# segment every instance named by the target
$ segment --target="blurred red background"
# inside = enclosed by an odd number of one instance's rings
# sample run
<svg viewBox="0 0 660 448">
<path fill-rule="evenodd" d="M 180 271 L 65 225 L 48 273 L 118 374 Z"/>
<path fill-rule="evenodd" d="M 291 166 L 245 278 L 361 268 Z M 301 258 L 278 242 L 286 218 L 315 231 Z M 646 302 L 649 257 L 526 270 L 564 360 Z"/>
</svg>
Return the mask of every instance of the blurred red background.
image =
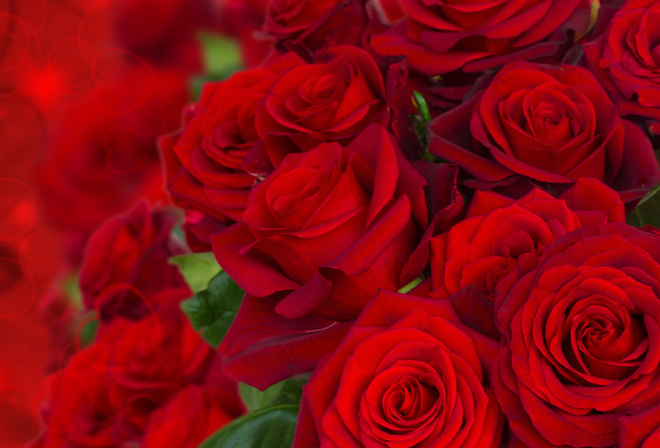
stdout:
<svg viewBox="0 0 660 448">
<path fill-rule="evenodd" d="M 254 46 L 252 30 L 261 26 L 264 1 L 178 0 L 0 0 L 0 448 L 24 446 L 41 432 L 40 404 L 46 396 L 45 377 L 63 366 L 72 352 L 80 345 L 78 331 L 84 324 L 77 288 L 77 276 L 86 243 L 91 233 L 110 217 L 128 210 L 142 197 L 155 206 L 169 204 L 156 143 L 158 137 L 176 130 L 180 125 L 181 107 L 192 101 L 191 80 L 205 71 L 199 32 L 231 34 L 243 40 L 242 46 Z M 247 64 L 258 62 L 260 51 L 250 51 Z"/>
</svg>

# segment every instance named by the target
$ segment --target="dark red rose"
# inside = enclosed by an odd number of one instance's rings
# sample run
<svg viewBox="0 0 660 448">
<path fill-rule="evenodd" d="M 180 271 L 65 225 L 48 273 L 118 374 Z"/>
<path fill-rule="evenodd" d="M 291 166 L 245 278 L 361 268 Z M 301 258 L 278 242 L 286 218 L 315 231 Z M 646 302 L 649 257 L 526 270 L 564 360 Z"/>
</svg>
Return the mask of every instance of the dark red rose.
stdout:
<svg viewBox="0 0 660 448">
<path fill-rule="evenodd" d="M 583 45 L 588 66 L 596 75 L 619 109 L 620 115 L 635 115 L 645 117 L 660 122 L 660 48 L 658 44 L 658 29 L 657 24 L 660 19 L 660 6 L 655 0 L 632 0 L 624 3 L 617 14 L 612 18 L 605 33 L 595 40 Z"/>
<path fill-rule="evenodd" d="M 152 301 L 163 291 L 174 289 L 180 291 L 181 298 L 186 298 L 191 294 L 184 279 L 178 271 L 178 267 L 168 262 L 170 257 L 184 253 L 186 249 L 173 237 L 172 230 L 178 218 L 173 210 L 159 209 L 152 210 L 145 202 L 140 202 L 127 214 L 116 217 L 108 221 L 93 234 L 87 246 L 79 281 L 84 305 L 88 309 L 97 309 L 102 320 L 109 320 L 117 316 L 123 316 L 137 319 L 143 317 L 156 304 Z"/>
<path fill-rule="evenodd" d="M 463 303 L 454 302 L 458 313 L 464 322 L 495 338 L 499 335 L 494 327 L 493 298 L 499 281 L 508 275 L 516 266 L 519 272 L 532 269 L 543 252 L 559 238 L 580 227 L 600 225 L 611 221 L 624 222 L 624 207 L 617 193 L 594 179 L 582 178 L 558 199 L 539 189 L 535 189 L 520 199 L 515 201 L 492 192 L 477 191 L 471 202 L 464 219 L 445 232 L 431 239 L 431 260 L 432 298 L 446 298 L 468 287 L 473 287 L 480 294 Z"/>
<path fill-rule="evenodd" d="M 242 221 L 211 237 L 213 250 L 219 263 L 248 294 L 263 297 L 282 291 L 290 292 L 276 307 L 277 312 L 292 320 L 306 315 L 333 320 L 352 320 L 380 287 L 396 290 L 401 287 L 401 270 L 417 241 L 416 221 L 425 229 L 427 216 L 423 187 L 426 183 L 405 159 L 391 136 L 377 125 L 371 125 L 348 148 L 336 143 L 325 143 L 305 153 L 289 154 L 269 177 L 252 189 Z"/>
<path fill-rule="evenodd" d="M 172 400 L 152 415 L 141 445 L 142 448 L 158 448 L 169 446 L 180 448 L 196 448 L 210 435 L 234 419 L 238 415 L 233 415 L 225 408 L 228 404 L 226 394 L 219 388 L 192 385 L 180 390 Z M 234 398 L 236 402 L 237 394 Z"/>
<path fill-rule="evenodd" d="M 344 44 L 349 45 L 360 46 L 363 32 L 366 24 L 365 0 L 274 0 L 269 3 L 264 24 L 264 32 L 276 39 L 277 45 L 288 51 L 293 50 L 306 57 L 311 57 L 316 50 Z"/>
<path fill-rule="evenodd" d="M 566 34 L 569 29 L 583 34 L 589 26 L 590 6 L 588 2 L 577 0 L 534 0 L 523 2 L 486 2 L 431 0 L 399 0 L 406 15 L 405 19 L 384 33 L 371 36 L 371 45 L 381 55 L 403 55 L 408 59 L 413 70 L 429 75 L 445 74 L 460 69 L 465 72 L 479 72 L 511 61 L 545 58 L 556 55 L 567 39 Z"/>
<path fill-rule="evenodd" d="M 434 446 L 499 447 L 504 420 L 492 390 L 488 384 L 488 373 L 483 366 L 490 364 L 498 349 L 497 344 L 458 323 L 449 302 L 418 298 L 382 290 L 366 307 L 338 348 L 314 370 L 304 389 L 301 409 L 293 447 L 339 446 L 344 447 L 429 447 Z"/>
<path fill-rule="evenodd" d="M 429 146 L 431 152 L 458 165 L 470 174 L 468 185 L 481 189 L 489 189 L 527 179 L 537 184 L 541 183 L 560 191 L 581 177 L 594 177 L 619 192 L 626 203 L 638 199 L 660 182 L 660 170 L 649 140 L 641 130 L 626 120 L 620 119 L 615 106 L 592 74 L 586 69 L 569 65 L 549 66 L 524 62 L 504 67 L 497 75 L 487 89 L 433 120 L 430 125 Z"/>
<path fill-rule="evenodd" d="M 371 123 L 375 122 L 385 126 L 389 125 L 390 114 L 386 107 L 386 95 L 383 77 L 375 61 L 365 50 L 350 46 L 340 46 L 327 49 L 327 61 L 296 67 L 282 74 L 258 108 L 256 115 L 256 131 L 265 144 L 271 163 L 276 167 L 289 152 L 308 151 L 322 143 L 337 142 L 346 145 Z"/>
<path fill-rule="evenodd" d="M 496 294 L 497 324 L 502 336 L 503 347 L 494 364 L 490 380 L 502 409 L 508 417 L 511 429 L 520 441 L 531 447 L 582 447 L 641 446 L 627 443 L 633 421 L 641 423 L 636 429 L 649 432 L 649 422 L 643 423 L 646 412 L 656 411 L 660 392 L 660 236 L 622 223 L 611 223 L 601 226 L 580 228 L 562 237 L 546 250 L 535 269 L 527 273 L 514 273 L 499 283 Z"/>
<path fill-rule="evenodd" d="M 238 397 L 236 383 L 221 372 L 217 354 L 193 329 L 184 314 L 175 305 L 137 322 L 118 318 L 103 327 L 92 345 L 76 354 L 67 366 L 49 378 L 49 399 L 44 408 L 45 431 L 40 442 L 44 448 L 89 447 L 109 448 L 140 443 L 146 433 L 155 440 L 168 431 L 170 424 L 166 420 L 175 418 L 178 411 L 192 417 L 196 411 L 207 416 L 199 420 L 178 421 L 178 430 L 197 438 L 203 437 L 208 429 L 200 427 L 206 418 L 220 425 L 241 413 L 243 409 Z M 184 409 L 188 405 L 201 405 L 203 401 L 195 401 L 195 387 L 202 388 L 204 397 L 218 400 L 216 404 Z"/>
<path fill-rule="evenodd" d="M 259 167 L 251 166 L 244 169 L 245 157 L 252 147 L 263 145 L 256 132 L 255 125 L 255 110 L 281 72 L 305 62 L 294 54 L 289 54 L 261 68 L 242 71 L 223 82 L 209 83 L 204 86 L 199 103 L 189 108 L 183 130 L 179 133 L 159 140 L 168 173 L 168 186 L 173 199 L 185 209 L 198 211 L 221 222 L 240 221 L 250 189 L 258 180 L 252 173 L 264 174 L 273 169 L 265 162 Z"/>
</svg>

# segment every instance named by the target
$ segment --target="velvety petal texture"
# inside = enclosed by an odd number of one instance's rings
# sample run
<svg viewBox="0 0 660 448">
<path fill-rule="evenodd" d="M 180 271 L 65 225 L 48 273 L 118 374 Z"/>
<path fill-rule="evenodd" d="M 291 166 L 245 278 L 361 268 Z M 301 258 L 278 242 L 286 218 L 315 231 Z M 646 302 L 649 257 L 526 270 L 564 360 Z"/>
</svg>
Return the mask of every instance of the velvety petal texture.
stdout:
<svg viewBox="0 0 660 448">
<path fill-rule="evenodd" d="M 655 232 L 638 229 L 622 223 L 578 229 L 564 236 L 547 249 L 535 269 L 526 273 L 516 271 L 498 286 L 496 294 L 497 324 L 503 337 L 503 349 L 496 359 L 491 379 L 497 397 L 515 435 L 528 446 L 549 447 L 559 446 L 588 447 L 641 446 L 626 440 L 641 440 L 652 432 L 649 414 L 654 415 L 660 393 L 660 281 L 660 236 Z M 633 429 L 634 420 L 640 425 Z"/>
<path fill-rule="evenodd" d="M 401 0 L 400 5 L 405 13 L 405 19 L 385 32 L 371 36 L 371 44 L 380 55 L 406 55 L 413 70 L 432 76 L 460 70 L 467 72 L 477 72 L 518 60 L 530 60 L 557 55 L 566 39 L 566 32 L 571 29 L 581 34 L 587 30 L 589 22 L 588 3 L 577 0 L 531 0 L 509 1 L 502 0 L 485 2 L 436 0 L 429 1 L 417 0 Z M 379 0 L 380 9 L 387 10 L 387 1 Z"/>
<path fill-rule="evenodd" d="M 549 246 L 562 236 L 580 227 L 604 224 L 609 221 L 624 222 L 624 206 L 617 193 L 593 178 L 582 178 L 563 195 L 556 198 L 538 188 L 516 201 L 492 192 L 477 191 L 471 202 L 464 219 L 448 230 L 430 239 L 431 256 L 430 261 L 432 288 L 431 297 L 446 298 L 468 287 L 475 289 L 475 295 L 464 304 L 453 301 L 463 321 L 470 324 L 476 329 L 496 338 L 500 336 L 494 326 L 493 309 L 494 296 L 498 283 L 516 268 L 519 273 L 535 268 L 538 259 Z M 581 198 L 603 198 L 585 203 Z"/>
<path fill-rule="evenodd" d="M 612 18 L 604 34 L 583 46 L 588 66 L 596 75 L 618 107 L 621 115 L 634 115 L 648 118 L 655 122 L 660 121 L 660 35 L 657 24 L 660 19 L 660 5 L 652 0 L 632 0 L 624 3 L 617 14 Z"/>
<path fill-rule="evenodd" d="M 559 191 L 583 177 L 592 177 L 602 181 L 616 190 L 625 202 L 632 205 L 660 182 L 660 169 L 650 141 L 639 128 L 619 117 L 617 109 L 595 77 L 585 68 L 567 65 L 552 66 L 522 62 L 504 67 L 485 90 L 436 118 L 430 123 L 429 150 L 444 159 L 457 164 L 469 174 L 466 184 L 479 189 L 489 189 L 522 181 L 544 185 Z"/>
<path fill-rule="evenodd" d="M 392 137 L 377 125 L 372 125 L 347 147 L 334 143 L 325 143 L 307 152 L 289 154 L 271 176 L 253 188 L 241 223 L 236 224 L 212 237 L 213 251 L 219 263 L 248 294 L 259 297 L 269 296 L 277 292 L 289 292 L 277 303 L 276 312 L 292 320 L 308 316 L 335 321 L 353 320 L 368 300 L 381 288 L 396 290 L 401 287 L 401 272 L 418 239 L 416 225 L 425 228 L 428 220 L 423 188 L 426 183 L 404 158 Z"/>
<path fill-rule="evenodd" d="M 358 318 L 341 344 L 313 373 L 304 389 L 303 404 L 294 442 L 294 447 L 429 447 L 433 446 L 498 447 L 504 425 L 502 417 L 482 366 L 489 364 L 497 350 L 497 344 L 457 322 L 449 301 L 437 301 L 381 291 L 369 304 Z"/>
</svg>

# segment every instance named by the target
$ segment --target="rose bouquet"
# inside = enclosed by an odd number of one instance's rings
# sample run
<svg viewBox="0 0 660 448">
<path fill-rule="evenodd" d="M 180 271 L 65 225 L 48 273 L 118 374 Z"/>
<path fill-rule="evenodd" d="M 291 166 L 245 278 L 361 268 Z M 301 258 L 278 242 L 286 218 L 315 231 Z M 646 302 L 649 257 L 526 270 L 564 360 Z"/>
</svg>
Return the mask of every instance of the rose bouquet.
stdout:
<svg viewBox="0 0 660 448">
<path fill-rule="evenodd" d="M 80 281 L 84 303 L 100 321 L 95 342 L 52 379 L 53 397 L 42 446 L 194 446 L 206 437 L 202 448 L 233 447 L 651 447 L 660 442 L 660 166 L 655 149 L 660 122 L 660 2 L 649 0 L 608 1 L 564 0 L 494 1 L 347 0 L 271 1 L 267 4 L 222 2 L 227 18 L 257 17 L 253 33 L 237 32 L 248 66 L 224 79 L 206 81 L 196 102 L 184 109 L 182 129 L 158 140 L 172 201 L 186 214 L 183 229 L 190 253 L 173 235 L 171 215 L 142 205 L 100 228 L 88 244 Z M 71 390 L 75 405 L 65 405 L 57 395 Z M 172 257 L 183 273 L 165 261 Z"/>
</svg>

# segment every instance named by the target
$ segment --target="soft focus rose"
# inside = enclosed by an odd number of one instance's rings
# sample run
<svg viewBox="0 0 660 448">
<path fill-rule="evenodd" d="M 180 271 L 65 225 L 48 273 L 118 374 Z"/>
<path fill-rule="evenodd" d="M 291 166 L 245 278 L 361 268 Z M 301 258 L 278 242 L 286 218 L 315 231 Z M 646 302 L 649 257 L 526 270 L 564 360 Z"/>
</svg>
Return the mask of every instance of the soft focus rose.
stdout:
<svg viewBox="0 0 660 448">
<path fill-rule="evenodd" d="M 503 337 L 503 349 L 496 359 L 491 377 L 494 390 L 514 434 L 527 446 L 540 447 L 568 446 L 581 447 L 640 446 L 624 443 L 631 434 L 629 424 L 646 412 L 656 410 L 660 391 L 660 235 L 618 223 L 611 223 L 602 226 L 581 228 L 564 236 L 547 249 L 534 270 L 519 276 L 514 274 L 501 281 L 496 292 L 497 324 Z"/>
<path fill-rule="evenodd" d="M 294 68 L 282 74 L 257 110 L 256 117 L 256 129 L 259 136 L 264 142 L 269 157 L 275 167 L 280 163 L 287 153 L 310 150 L 322 143 L 337 142 L 346 145 L 371 123 L 375 122 L 385 126 L 389 125 L 390 114 L 386 107 L 386 95 L 383 77 L 373 58 L 364 50 L 351 46 L 339 46 L 328 49 L 326 59 L 322 62 L 307 64 Z"/>
<path fill-rule="evenodd" d="M 217 387 L 203 387 L 196 385 L 192 385 L 180 390 L 170 402 L 151 416 L 148 428 L 142 443 L 141 448 L 158 448 L 168 446 L 180 448 L 197 448 L 206 438 L 239 415 L 230 413 L 226 407 L 233 403 L 227 399 L 226 392 Z M 237 394 L 233 398 L 234 403 L 238 405 Z"/>
<path fill-rule="evenodd" d="M 347 147 L 334 143 L 325 143 L 306 153 L 289 154 L 268 178 L 253 188 L 242 221 L 211 237 L 213 250 L 219 263 L 247 293 L 259 297 L 265 297 L 279 291 L 292 292 L 276 306 L 277 312 L 291 319 L 308 315 L 333 320 L 352 320 L 379 287 L 397 290 L 401 285 L 401 270 L 417 241 L 416 221 L 426 228 L 427 215 L 423 189 L 425 182 L 405 159 L 390 135 L 377 125 L 372 125 Z"/>
<path fill-rule="evenodd" d="M 411 297 L 382 290 L 367 306 L 338 348 L 314 370 L 304 390 L 302 406 L 294 443 L 295 447 L 337 446 L 346 447 L 429 447 L 434 446 L 499 447 L 504 420 L 488 382 L 488 373 L 481 366 L 489 365 L 497 351 L 497 344 L 457 323 L 448 302 Z"/>
<path fill-rule="evenodd" d="M 605 33 L 595 40 L 583 46 L 588 66 L 596 75 L 618 107 L 621 115 L 636 115 L 660 122 L 660 36 L 657 25 L 660 20 L 660 4 L 653 0 L 633 0 L 626 2 L 612 19 Z"/>
<path fill-rule="evenodd" d="M 79 281 L 84 305 L 88 309 L 98 311 L 102 320 L 108 320 L 117 316 L 136 318 L 144 317 L 154 305 L 159 292 L 171 289 L 179 289 L 183 298 L 190 294 L 184 279 L 179 272 L 178 267 L 168 262 L 170 257 L 184 253 L 186 249 L 173 237 L 172 230 L 178 218 L 173 210 L 159 209 L 152 209 L 144 202 L 140 202 L 127 214 L 116 217 L 108 221 L 93 234 L 87 246 Z"/>
<path fill-rule="evenodd" d="M 198 440 L 208 434 L 209 429 L 203 422 L 222 424 L 244 411 L 238 397 L 236 383 L 228 378 L 221 369 L 217 353 L 194 331 L 176 303 L 171 303 L 167 310 L 162 309 L 138 322 L 118 318 L 101 328 L 93 344 L 75 355 L 67 366 L 49 378 L 49 400 L 44 406 L 45 431 L 40 442 L 45 447 L 114 447 L 141 441 L 145 433 L 155 440 L 167 432 L 170 425 L 166 420 L 175 419 L 179 412 L 189 416 L 197 412 L 207 415 L 199 419 L 177 420 L 178 430 Z M 219 399 L 217 405 L 196 407 L 203 401 L 196 401 L 194 391 L 190 397 L 179 395 L 188 388 L 203 387 L 203 395 Z"/>
<path fill-rule="evenodd" d="M 344 44 L 360 46 L 363 32 L 366 24 L 365 0 L 274 0 L 269 3 L 264 24 L 264 32 L 275 38 L 278 46 L 287 51 L 296 51 L 304 57 L 311 57 L 316 50 Z"/>
<path fill-rule="evenodd" d="M 259 166 L 244 167 L 245 158 L 251 147 L 263 145 L 255 130 L 255 110 L 281 72 L 305 62 L 294 54 L 289 54 L 261 68 L 242 71 L 223 82 L 209 83 L 204 86 L 199 103 L 186 110 L 186 121 L 182 132 L 160 139 L 160 146 L 167 170 L 168 186 L 171 195 L 178 204 L 188 210 L 197 211 L 220 223 L 239 221 L 246 204 L 249 190 L 258 180 L 251 172 L 266 173 L 273 168 L 265 161 Z M 190 217 L 186 223 L 199 229 L 194 221 Z M 199 235 L 198 239 L 208 241 L 208 236 Z"/>
<path fill-rule="evenodd" d="M 470 286 L 474 287 L 479 294 L 460 304 L 455 298 L 454 304 L 462 321 L 493 337 L 499 336 L 494 325 L 492 301 L 498 282 L 505 277 L 517 266 L 519 271 L 530 270 L 536 265 L 538 259 L 554 241 L 577 228 L 604 224 L 610 221 L 624 222 L 624 207 L 617 193 L 594 179 L 582 178 L 558 199 L 539 189 L 535 189 L 517 201 L 494 193 L 477 191 L 464 219 L 445 232 L 431 239 L 431 260 L 432 298 L 446 298 Z"/>
<path fill-rule="evenodd" d="M 481 190 L 528 180 L 535 183 L 543 183 L 561 191 L 581 177 L 594 177 L 619 192 L 626 203 L 638 199 L 660 182 L 660 170 L 649 140 L 641 130 L 626 120 L 620 119 L 615 106 L 592 74 L 586 69 L 568 65 L 550 66 L 526 63 L 512 64 L 502 69 L 486 90 L 434 119 L 430 125 L 429 146 L 432 153 L 458 165 L 470 174 L 468 184 Z"/>
<path fill-rule="evenodd" d="M 574 30 L 580 33 L 586 31 L 589 23 L 589 2 L 577 0 L 535 0 L 523 2 L 489 2 L 430 0 L 399 0 L 407 18 L 384 33 L 371 37 L 371 45 L 381 55 L 406 55 L 413 70 L 429 75 L 445 74 L 460 69 L 466 72 L 479 72 L 508 62 L 561 56 L 562 45 L 566 43 L 568 30 Z"/>
</svg>

